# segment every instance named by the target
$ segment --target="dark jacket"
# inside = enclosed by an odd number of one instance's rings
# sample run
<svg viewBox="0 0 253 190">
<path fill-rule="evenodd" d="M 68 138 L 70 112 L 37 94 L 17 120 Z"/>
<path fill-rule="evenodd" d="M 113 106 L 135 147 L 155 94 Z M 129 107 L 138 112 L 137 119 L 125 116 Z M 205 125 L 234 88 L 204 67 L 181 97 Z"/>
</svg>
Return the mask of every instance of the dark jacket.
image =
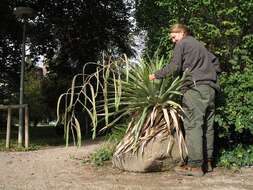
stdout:
<svg viewBox="0 0 253 190">
<path fill-rule="evenodd" d="M 204 47 L 202 43 L 201 43 L 191 36 L 187 36 L 177 43 L 174 49 L 173 56 L 171 63 L 166 65 L 165 67 L 155 73 L 155 77 L 158 79 L 164 78 L 166 75 L 177 74 L 182 74 L 187 68 L 190 74 L 189 80 L 185 80 L 184 87 L 185 89 L 190 88 L 195 85 L 206 84 L 212 87 L 218 91 L 220 88 L 218 82 L 217 74 L 221 72 L 221 71 L 218 59 Z"/>
</svg>

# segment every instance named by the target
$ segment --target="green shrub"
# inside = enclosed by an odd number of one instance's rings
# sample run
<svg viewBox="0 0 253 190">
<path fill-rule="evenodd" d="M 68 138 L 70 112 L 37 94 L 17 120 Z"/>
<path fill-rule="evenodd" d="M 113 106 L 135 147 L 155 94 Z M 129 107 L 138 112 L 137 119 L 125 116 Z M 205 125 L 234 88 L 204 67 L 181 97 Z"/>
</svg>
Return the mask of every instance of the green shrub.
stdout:
<svg viewBox="0 0 253 190">
<path fill-rule="evenodd" d="M 230 149 L 231 150 L 223 150 L 220 157 L 218 164 L 218 166 L 224 167 L 230 169 L 238 169 L 245 166 L 252 166 L 253 164 L 253 145 L 249 146 L 244 146 L 240 144 L 235 147 Z"/>
<path fill-rule="evenodd" d="M 252 113 L 253 107 L 253 74 L 252 76 L 253 68 L 253 61 L 249 53 L 245 52 L 239 56 L 244 58 L 246 60 L 241 60 L 241 64 L 245 64 L 243 69 L 237 62 L 234 63 L 233 67 L 239 66 L 240 68 L 234 70 L 233 73 L 224 73 L 220 78 L 220 82 L 223 89 L 223 101 L 219 100 L 220 105 L 217 109 L 218 114 L 217 115 L 216 120 L 221 127 L 224 129 L 220 131 L 220 136 L 227 136 L 229 139 L 233 129 L 239 135 L 248 131 L 253 135 L 253 117 Z M 236 60 L 236 55 L 235 58 L 231 59 L 231 62 Z M 252 39 L 252 45 L 253 43 L 253 37 Z M 244 51 L 240 50 L 241 53 Z"/>
</svg>

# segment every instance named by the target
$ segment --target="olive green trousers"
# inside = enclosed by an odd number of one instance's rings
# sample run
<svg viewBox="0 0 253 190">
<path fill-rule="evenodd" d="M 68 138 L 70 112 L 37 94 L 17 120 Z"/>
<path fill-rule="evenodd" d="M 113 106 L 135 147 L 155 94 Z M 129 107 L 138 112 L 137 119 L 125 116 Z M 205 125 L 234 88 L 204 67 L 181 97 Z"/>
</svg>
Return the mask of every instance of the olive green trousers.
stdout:
<svg viewBox="0 0 253 190">
<path fill-rule="evenodd" d="M 183 122 L 185 131 L 185 137 L 188 150 L 188 164 L 191 165 L 199 166 L 203 164 L 204 159 L 212 159 L 214 138 L 214 130 L 213 123 L 214 125 L 215 107 L 215 90 L 211 87 L 207 85 L 198 85 L 186 91 L 183 96 L 182 104 L 185 115 Z"/>
</svg>

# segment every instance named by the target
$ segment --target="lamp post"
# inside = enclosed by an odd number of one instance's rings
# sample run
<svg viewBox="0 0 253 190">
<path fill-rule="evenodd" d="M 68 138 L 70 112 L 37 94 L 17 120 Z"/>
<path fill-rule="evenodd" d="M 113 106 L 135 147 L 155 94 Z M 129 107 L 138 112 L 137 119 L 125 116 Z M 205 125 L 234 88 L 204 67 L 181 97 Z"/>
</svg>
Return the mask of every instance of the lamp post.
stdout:
<svg viewBox="0 0 253 190">
<path fill-rule="evenodd" d="M 26 54 L 25 50 L 26 34 L 26 28 L 27 20 L 35 15 L 35 13 L 33 9 L 29 7 L 16 7 L 13 12 L 16 17 L 21 19 L 21 20 L 23 24 L 22 46 L 22 58 L 21 65 L 20 84 L 20 95 L 19 104 L 22 105 L 23 105 L 24 101 L 24 80 L 25 62 L 25 58 Z M 23 134 L 24 120 L 24 111 L 22 107 L 20 107 L 19 110 L 19 121 L 18 140 L 18 146 L 21 147 L 22 145 Z"/>
</svg>

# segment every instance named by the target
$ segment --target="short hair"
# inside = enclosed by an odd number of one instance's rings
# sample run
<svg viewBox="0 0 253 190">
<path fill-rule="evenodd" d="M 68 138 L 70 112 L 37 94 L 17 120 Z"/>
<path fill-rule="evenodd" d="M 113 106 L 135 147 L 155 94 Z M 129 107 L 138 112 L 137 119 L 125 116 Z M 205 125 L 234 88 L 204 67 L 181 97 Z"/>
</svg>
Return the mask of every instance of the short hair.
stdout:
<svg viewBox="0 0 253 190">
<path fill-rule="evenodd" d="M 191 31 L 190 33 L 190 30 L 186 25 L 177 23 L 178 24 L 175 24 L 170 27 L 170 31 L 171 33 L 184 32 L 186 36 L 187 35 L 190 35 Z"/>
</svg>

